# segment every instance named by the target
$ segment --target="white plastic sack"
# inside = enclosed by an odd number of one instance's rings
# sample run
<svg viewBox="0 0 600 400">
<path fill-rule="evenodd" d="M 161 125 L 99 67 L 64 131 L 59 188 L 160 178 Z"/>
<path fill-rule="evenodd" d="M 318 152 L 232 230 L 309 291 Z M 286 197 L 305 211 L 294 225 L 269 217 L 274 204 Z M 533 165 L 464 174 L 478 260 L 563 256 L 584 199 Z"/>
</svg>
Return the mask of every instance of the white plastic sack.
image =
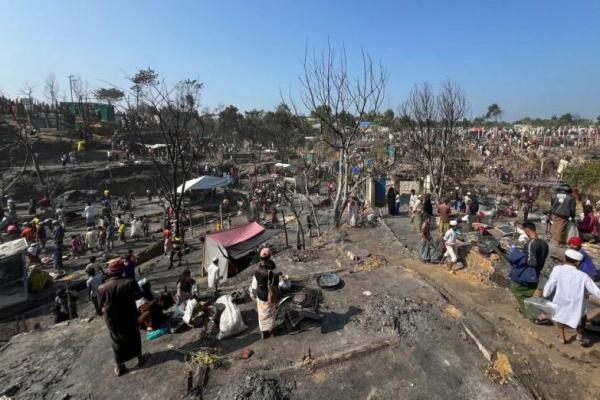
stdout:
<svg viewBox="0 0 600 400">
<path fill-rule="evenodd" d="M 194 309 L 195 309 L 198 303 L 196 299 L 192 299 L 188 301 L 187 301 L 184 314 L 182 319 L 185 323 L 189 325 L 192 319 Z"/>
<path fill-rule="evenodd" d="M 223 304 L 225 308 L 220 317 L 218 340 L 233 336 L 243 331 L 247 328 L 243 321 L 241 313 L 238 307 L 234 304 L 230 295 L 225 295 L 217 298 L 216 304 Z"/>
<path fill-rule="evenodd" d="M 578 228 L 576 223 L 571 220 L 568 222 L 567 237 L 566 239 L 568 239 L 572 237 L 579 237 L 579 233 Z"/>
</svg>

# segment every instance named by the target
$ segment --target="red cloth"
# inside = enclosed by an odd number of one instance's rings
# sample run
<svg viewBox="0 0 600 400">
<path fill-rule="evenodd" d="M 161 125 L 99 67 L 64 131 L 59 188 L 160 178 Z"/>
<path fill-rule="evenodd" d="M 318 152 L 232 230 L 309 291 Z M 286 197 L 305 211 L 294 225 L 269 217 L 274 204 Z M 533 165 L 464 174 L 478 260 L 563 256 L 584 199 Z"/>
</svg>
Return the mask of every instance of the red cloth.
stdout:
<svg viewBox="0 0 600 400">
<path fill-rule="evenodd" d="M 33 229 L 29 227 L 25 227 L 21 232 L 21 236 L 27 240 L 30 241 L 33 235 Z"/>
</svg>

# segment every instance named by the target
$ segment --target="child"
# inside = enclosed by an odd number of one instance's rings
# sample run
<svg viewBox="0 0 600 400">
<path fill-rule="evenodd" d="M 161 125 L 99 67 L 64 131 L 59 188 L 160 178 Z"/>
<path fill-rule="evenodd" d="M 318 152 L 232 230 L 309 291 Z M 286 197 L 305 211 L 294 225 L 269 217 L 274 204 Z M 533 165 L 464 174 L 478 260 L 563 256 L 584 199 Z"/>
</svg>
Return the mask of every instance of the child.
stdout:
<svg viewBox="0 0 600 400">
<path fill-rule="evenodd" d="M 71 250 L 72 256 L 77 258 L 81 251 L 81 248 L 82 244 L 80 239 L 79 236 L 73 235 L 71 235 Z"/>
<path fill-rule="evenodd" d="M 98 298 L 98 287 L 103 283 L 103 279 L 101 274 L 97 274 L 95 262 L 96 262 L 96 258 L 93 256 L 89 258 L 90 262 L 87 266 L 85 270 L 88 275 L 88 279 L 86 283 L 88 290 L 88 298 L 93 304 L 96 311 L 97 316 L 101 316 L 102 312 Z"/>
<path fill-rule="evenodd" d="M 106 247 L 107 234 L 105 229 L 101 226 L 99 226 L 98 229 L 98 235 L 97 233 L 98 239 L 98 246 L 100 250 L 104 250 Z"/>
<path fill-rule="evenodd" d="M 120 219 L 119 223 L 120 223 L 118 227 L 118 236 L 120 241 L 124 243 L 125 243 L 126 239 L 125 238 L 126 226 L 124 221 Z"/>
<path fill-rule="evenodd" d="M 96 232 L 94 232 L 94 228 L 92 227 L 88 227 L 87 231 L 84 238 L 84 241 L 88 250 L 93 251 L 91 252 L 96 251 L 98 247 L 97 236 Z"/>
</svg>

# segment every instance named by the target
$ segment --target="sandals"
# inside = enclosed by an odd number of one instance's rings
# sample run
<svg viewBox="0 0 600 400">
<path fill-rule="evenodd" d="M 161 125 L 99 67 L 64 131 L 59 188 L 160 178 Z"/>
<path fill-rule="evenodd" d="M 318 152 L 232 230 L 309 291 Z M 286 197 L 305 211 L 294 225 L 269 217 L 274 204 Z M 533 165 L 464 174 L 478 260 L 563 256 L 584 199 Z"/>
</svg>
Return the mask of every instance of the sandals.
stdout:
<svg viewBox="0 0 600 400">
<path fill-rule="evenodd" d="M 537 325 L 546 325 L 544 326 L 552 325 L 552 323 L 550 319 L 540 319 L 536 318 L 536 319 L 531 320 L 531 322 Z"/>
<path fill-rule="evenodd" d="M 590 339 L 582 335 L 578 334 L 577 333 L 576 340 L 579 342 L 582 347 L 590 347 L 592 344 Z"/>
</svg>

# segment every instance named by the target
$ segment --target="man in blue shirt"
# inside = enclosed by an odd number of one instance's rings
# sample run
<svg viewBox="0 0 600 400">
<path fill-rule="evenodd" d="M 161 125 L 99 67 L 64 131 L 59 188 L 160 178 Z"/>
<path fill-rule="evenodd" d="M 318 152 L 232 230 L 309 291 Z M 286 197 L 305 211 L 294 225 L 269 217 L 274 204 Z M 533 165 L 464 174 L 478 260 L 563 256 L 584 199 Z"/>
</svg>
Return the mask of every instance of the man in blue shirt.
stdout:
<svg viewBox="0 0 600 400">
<path fill-rule="evenodd" d="M 575 236 L 568 239 L 568 243 L 569 247 L 580 252 L 583 256 L 583 260 L 582 260 L 580 265 L 580 269 L 591 277 L 593 281 L 598 281 L 599 277 L 599 273 L 594 264 L 594 263 L 589 254 L 582 249 L 582 241 L 580 237 Z"/>
</svg>

